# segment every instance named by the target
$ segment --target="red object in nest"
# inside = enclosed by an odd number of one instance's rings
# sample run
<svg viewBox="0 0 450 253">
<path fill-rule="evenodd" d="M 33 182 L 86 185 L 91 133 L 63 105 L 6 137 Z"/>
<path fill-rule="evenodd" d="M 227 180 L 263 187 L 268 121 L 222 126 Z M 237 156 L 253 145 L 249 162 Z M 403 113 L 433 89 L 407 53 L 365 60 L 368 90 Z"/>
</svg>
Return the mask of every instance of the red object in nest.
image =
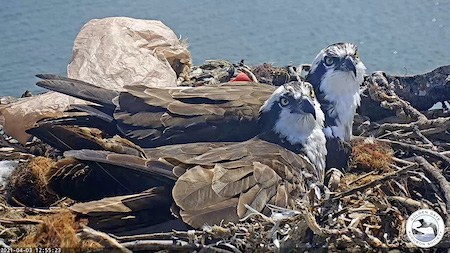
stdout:
<svg viewBox="0 0 450 253">
<path fill-rule="evenodd" d="M 246 74 L 241 72 L 242 73 L 240 73 L 236 76 L 237 77 L 233 79 L 229 82 L 242 81 L 253 82 Z"/>
</svg>

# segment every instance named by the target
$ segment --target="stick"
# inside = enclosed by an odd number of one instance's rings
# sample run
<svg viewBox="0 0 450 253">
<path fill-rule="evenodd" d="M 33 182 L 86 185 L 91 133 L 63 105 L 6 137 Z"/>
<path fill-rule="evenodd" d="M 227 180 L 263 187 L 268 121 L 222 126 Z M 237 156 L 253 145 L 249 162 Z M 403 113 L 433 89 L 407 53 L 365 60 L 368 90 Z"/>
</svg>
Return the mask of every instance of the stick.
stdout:
<svg viewBox="0 0 450 253">
<path fill-rule="evenodd" d="M 178 240 L 137 240 L 139 241 L 126 242 L 121 244 L 122 246 L 127 248 L 133 251 L 146 251 L 167 250 L 177 250 L 190 251 L 202 249 L 202 245 L 190 243 Z"/>
<path fill-rule="evenodd" d="M 426 145 L 430 146 L 431 148 L 436 149 L 432 142 L 426 137 L 423 135 L 417 126 L 416 125 L 413 129 L 414 133 L 421 138 L 422 138 Z"/>
<path fill-rule="evenodd" d="M 386 181 L 398 176 L 402 173 L 409 170 L 417 168 L 419 166 L 416 164 L 411 164 L 399 170 L 390 173 L 386 173 L 383 177 L 358 187 L 352 189 L 345 192 L 336 194 L 333 198 L 334 199 L 338 199 L 352 194 L 374 186 L 385 182 Z"/>
<path fill-rule="evenodd" d="M 206 234 L 202 231 L 192 231 L 187 232 L 177 231 L 173 231 L 171 232 L 161 233 L 145 234 L 130 236 L 113 236 L 114 238 L 120 242 L 133 241 L 141 240 L 145 240 L 159 238 L 165 238 L 180 237 L 189 238 L 190 234 L 195 235 L 202 235 Z"/>
<path fill-rule="evenodd" d="M 358 181 L 359 181 L 364 178 L 375 173 L 377 171 L 372 171 L 370 172 L 365 174 L 361 176 L 360 176 L 354 180 L 347 184 L 350 185 Z"/>
<path fill-rule="evenodd" d="M 105 247 L 106 248 L 115 248 L 121 252 L 126 253 L 132 253 L 132 251 L 131 251 L 119 243 L 108 235 L 102 232 L 98 231 L 86 226 L 82 226 L 82 228 L 80 232 L 80 238 L 83 239 L 90 239 L 95 241 L 99 243 Z"/>
<path fill-rule="evenodd" d="M 430 206 L 425 203 L 409 198 L 398 196 L 389 196 L 386 198 L 390 201 L 396 201 L 408 207 L 411 207 L 408 209 L 412 210 L 415 210 L 423 208 L 430 209 Z"/>
<path fill-rule="evenodd" d="M 386 123 L 382 124 L 379 128 L 374 134 L 376 137 L 381 135 L 385 133 L 385 131 L 393 131 L 398 130 L 407 131 L 411 131 L 416 127 L 418 127 L 423 135 L 429 135 L 444 131 L 450 127 L 450 116 L 445 118 L 440 118 L 422 121 L 417 121 L 410 123 L 406 124 L 396 123 Z M 411 132 L 412 135 L 415 132 Z"/>
<path fill-rule="evenodd" d="M 444 194 L 446 201 L 446 208 L 448 213 L 450 213 L 450 184 L 445 178 L 440 171 L 429 163 L 425 158 L 421 157 L 416 157 L 415 160 L 433 176 L 438 182 L 440 187 Z"/>
<path fill-rule="evenodd" d="M 36 224 L 40 224 L 44 222 L 42 220 L 28 219 L 15 219 L 1 218 L 0 221 L 0 223 L 4 224 L 13 225 L 23 225 Z"/>
<path fill-rule="evenodd" d="M 398 162 L 396 163 L 401 163 L 405 165 L 410 165 L 415 163 L 406 160 L 395 157 L 392 157 L 393 161 Z"/>
<path fill-rule="evenodd" d="M 405 149 L 414 151 L 419 153 L 428 155 L 444 162 L 449 166 L 450 166 L 450 158 L 437 152 L 427 149 L 419 147 L 415 145 L 405 143 L 401 142 L 384 139 L 375 139 L 378 140 L 378 141 L 388 143 L 394 146 Z"/>
</svg>

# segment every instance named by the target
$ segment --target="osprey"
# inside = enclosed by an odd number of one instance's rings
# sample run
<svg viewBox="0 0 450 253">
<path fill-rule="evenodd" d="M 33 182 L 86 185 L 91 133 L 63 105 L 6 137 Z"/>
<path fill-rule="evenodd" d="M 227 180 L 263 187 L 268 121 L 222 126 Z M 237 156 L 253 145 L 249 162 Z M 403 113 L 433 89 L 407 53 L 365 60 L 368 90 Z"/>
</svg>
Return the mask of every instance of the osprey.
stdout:
<svg viewBox="0 0 450 253">
<path fill-rule="evenodd" d="M 324 132 L 326 136 L 330 138 L 334 137 L 349 142 L 351 137 L 353 120 L 357 108 L 360 104 L 360 87 L 363 81 L 366 68 L 360 59 L 356 45 L 349 43 L 337 43 L 329 46 L 319 52 L 312 64 L 311 69 L 306 78 L 306 81 L 310 82 L 314 87 L 318 100 L 325 115 L 325 125 Z"/>
<path fill-rule="evenodd" d="M 66 117 L 46 119 L 37 123 L 35 127 L 26 131 L 62 151 L 74 149 L 92 148 L 96 146 L 86 143 L 85 139 L 80 139 L 77 129 L 70 126 L 92 127 L 100 129 L 110 136 L 119 135 L 142 147 L 147 148 L 174 144 L 199 142 L 242 141 L 247 140 L 257 135 L 261 131 L 257 121 L 260 107 L 270 96 L 276 87 L 269 85 L 245 82 L 226 83 L 207 86 L 191 87 L 153 88 L 141 85 L 125 86 L 125 91 L 119 92 L 102 88 L 82 81 L 49 74 L 41 74 L 37 77 L 44 78 L 36 85 L 55 91 L 86 100 L 95 103 L 95 105 L 70 105 L 78 111 L 73 113 L 67 112 Z"/>
<path fill-rule="evenodd" d="M 325 115 L 325 126 L 323 130 L 327 138 L 327 148 L 328 152 L 326 169 L 335 168 L 346 168 L 351 152 L 351 148 L 348 143 L 352 134 L 353 119 L 357 108 L 360 104 L 360 89 L 366 69 L 359 57 L 356 45 L 349 43 L 337 43 L 329 46 L 320 51 L 313 62 L 310 70 L 305 79 L 312 84 L 317 95 L 317 98 Z M 339 172 L 331 170 L 330 172 L 340 174 Z"/>
<path fill-rule="evenodd" d="M 72 210 L 88 215 L 92 214 L 96 215 L 107 210 L 114 213 L 146 209 L 147 213 L 156 212 L 159 220 L 163 208 L 168 211 L 172 198 L 179 211 L 179 215 L 185 223 L 197 228 L 205 224 L 218 224 L 222 221 L 235 221 L 249 214 L 247 205 L 258 211 L 263 212 L 267 209 L 266 204 L 272 204 L 283 207 L 292 207 L 294 199 L 303 197 L 310 188 L 322 184 L 324 175 L 326 151 L 323 129 L 324 115 L 309 83 L 292 82 L 280 86 L 260 108 L 258 122 L 262 130 L 258 136 L 247 141 L 237 143 L 221 142 L 181 144 L 158 147 L 144 150 L 147 158 L 132 155 L 96 150 L 73 150 L 64 152 L 65 158 L 47 173 L 49 187 L 56 193 L 80 200 L 92 200 L 107 197 L 101 200 L 75 205 Z M 127 196 L 117 195 L 134 194 Z"/>
</svg>

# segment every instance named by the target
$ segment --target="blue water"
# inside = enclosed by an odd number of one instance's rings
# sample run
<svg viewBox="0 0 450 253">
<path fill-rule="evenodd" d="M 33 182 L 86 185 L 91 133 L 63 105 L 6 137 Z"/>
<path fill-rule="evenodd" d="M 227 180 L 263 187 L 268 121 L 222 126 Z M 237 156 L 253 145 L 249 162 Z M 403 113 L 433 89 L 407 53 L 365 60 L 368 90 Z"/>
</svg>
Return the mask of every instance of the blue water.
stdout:
<svg viewBox="0 0 450 253">
<path fill-rule="evenodd" d="M 432 240 L 436 237 L 433 233 L 428 233 L 424 234 L 417 234 L 413 236 L 417 237 L 415 238 L 422 242 L 428 242 Z"/>
<path fill-rule="evenodd" d="M 8 95 L 19 96 L 24 90 L 28 89 L 35 93 L 43 90 L 34 85 L 37 79 L 33 76 L 38 73 L 51 73 L 66 75 L 66 66 L 71 60 L 73 42 L 81 27 L 91 19 L 115 16 L 125 16 L 144 19 L 157 19 L 162 21 L 178 35 L 188 40 L 194 64 L 198 65 L 208 59 L 223 59 L 233 62 L 245 59 L 247 64 L 252 65 L 269 62 L 282 66 L 291 62 L 295 64 L 310 63 L 321 48 L 334 42 L 349 41 L 358 45 L 361 57 L 370 72 L 377 70 L 383 70 L 391 74 L 414 74 L 426 72 L 442 65 L 450 64 L 450 16 L 447 12 L 450 8 L 450 1 L 400 0 L 379 0 L 375 1 L 341 0 L 330 1 L 326 0 L 304 1 L 293 0 L 277 1 L 270 0 L 244 1 L 231 0 L 227 1 L 187 0 L 182 1 L 152 0 L 119 1 L 51 0 L 44 1 L 26 0 L 2 0 L 0 6 L 0 96 Z"/>
</svg>

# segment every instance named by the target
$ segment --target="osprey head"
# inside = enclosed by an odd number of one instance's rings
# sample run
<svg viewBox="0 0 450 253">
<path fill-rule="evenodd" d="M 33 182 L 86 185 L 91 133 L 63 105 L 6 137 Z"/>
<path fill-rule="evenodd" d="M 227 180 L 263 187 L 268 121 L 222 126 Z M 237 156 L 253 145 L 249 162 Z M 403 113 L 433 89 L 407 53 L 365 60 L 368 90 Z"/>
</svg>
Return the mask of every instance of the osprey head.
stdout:
<svg viewBox="0 0 450 253">
<path fill-rule="evenodd" d="M 282 138 L 286 138 L 292 144 L 296 144 L 308 137 L 313 129 L 322 129 L 324 122 L 324 115 L 317 100 L 316 100 L 313 87 L 309 83 L 305 82 L 294 81 L 285 84 L 276 89 L 269 99 L 263 105 L 260 110 L 260 115 L 259 122 L 263 127 L 265 131 L 273 131 Z"/>
<path fill-rule="evenodd" d="M 313 87 L 309 83 L 301 81 L 294 81 L 285 84 L 276 89 L 269 99 L 264 103 L 260 109 L 259 124 L 264 128 L 260 136 L 268 135 L 274 137 L 273 141 L 288 149 L 295 147 L 295 149 L 301 150 L 316 167 L 322 182 L 325 168 L 325 161 L 327 153 L 325 136 L 322 130 L 325 117 L 315 96 Z"/>
<path fill-rule="evenodd" d="M 335 43 L 321 50 L 312 63 L 311 69 L 307 77 L 307 81 L 313 85 L 315 89 L 318 89 L 327 93 L 326 90 L 330 90 L 337 94 L 352 91 L 359 88 L 363 80 L 366 68 L 359 57 L 356 45 L 349 43 Z M 335 87 L 322 87 L 324 85 L 333 86 Z"/>
</svg>

